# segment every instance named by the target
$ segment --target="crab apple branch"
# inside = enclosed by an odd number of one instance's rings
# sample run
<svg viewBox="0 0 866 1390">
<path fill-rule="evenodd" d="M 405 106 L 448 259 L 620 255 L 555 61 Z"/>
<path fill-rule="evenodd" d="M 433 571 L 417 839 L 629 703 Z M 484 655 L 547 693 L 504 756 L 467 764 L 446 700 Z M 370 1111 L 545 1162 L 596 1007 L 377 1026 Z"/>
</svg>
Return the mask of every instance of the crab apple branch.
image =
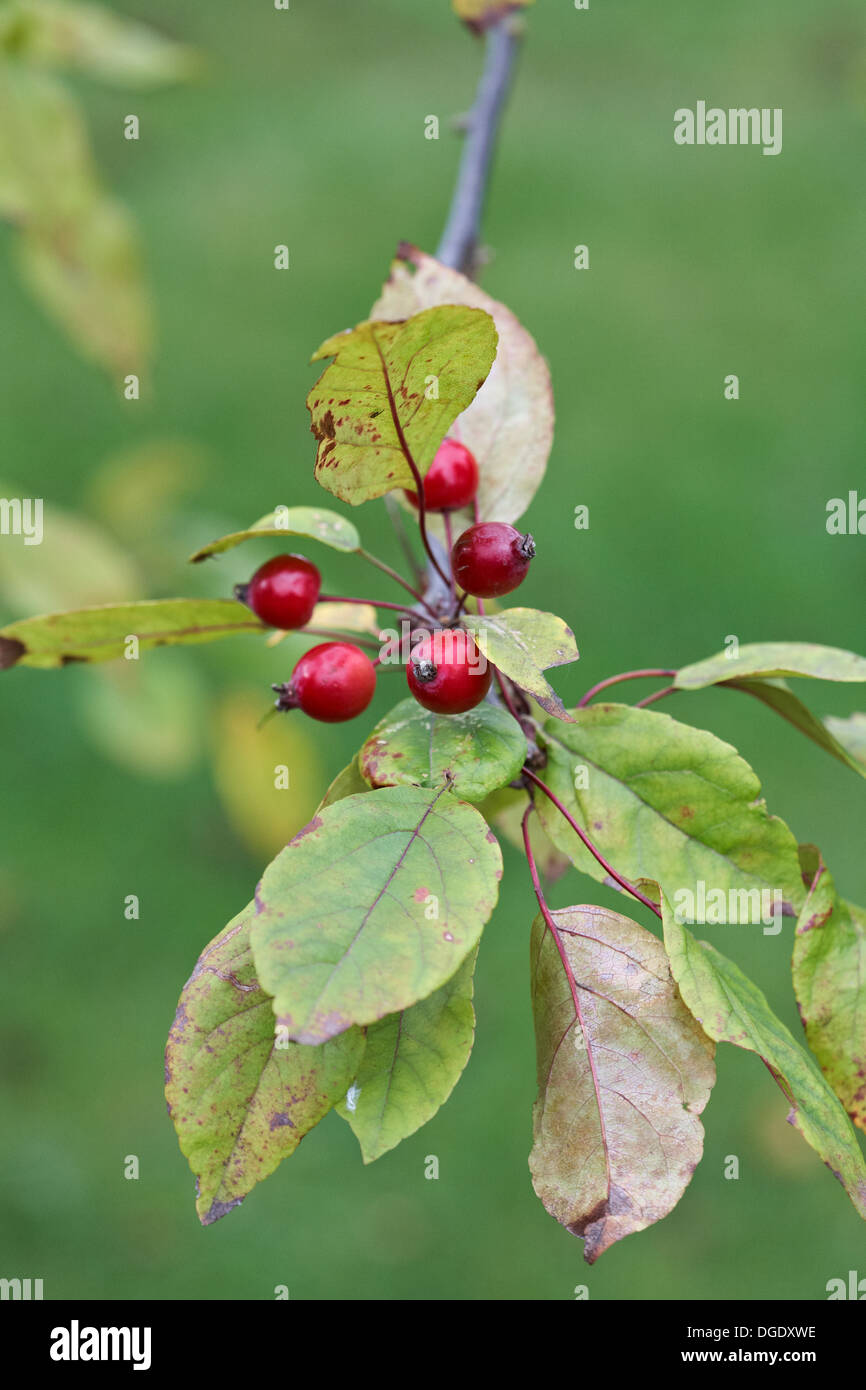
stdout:
<svg viewBox="0 0 866 1390">
<path fill-rule="evenodd" d="M 544 895 L 534 854 L 531 845 L 529 830 L 529 818 L 536 810 L 530 801 L 522 817 L 521 828 L 525 851 L 535 894 L 542 915 L 556 945 L 567 980 L 579 1023 L 583 1027 L 577 983 L 566 952 L 562 944 L 561 938 Z M 592 1075 L 595 1081 L 594 1066 Z M 590 1062 L 592 1066 L 591 1053 Z"/>
<path fill-rule="evenodd" d="M 616 871 L 602 855 L 555 794 L 528 766 L 524 765 L 523 775 L 536 786 L 551 802 L 563 816 L 589 852 L 614 881 L 624 890 L 651 910 L 658 918 L 662 919 L 661 908 Z"/>
<path fill-rule="evenodd" d="M 485 195 L 502 112 L 511 82 L 519 41 L 519 21 L 512 15 L 504 15 L 489 25 L 486 31 L 486 58 L 474 105 L 465 120 L 466 136 L 450 211 L 436 254 L 436 260 L 471 277 L 476 259 Z"/>
<path fill-rule="evenodd" d="M 595 695 L 607 688 L 622 682 L 634 679 L 655 678 L 661 678 L 672 679 L 677 675 L 677 671 L 661 668 L 645 668 L 626 672 L 606 678 L 589 689 L 579 701 L 576 708 L 582 708 L 588 705 Z M 659 694 L 653 698 L 660 698 Z"/>
</svg>

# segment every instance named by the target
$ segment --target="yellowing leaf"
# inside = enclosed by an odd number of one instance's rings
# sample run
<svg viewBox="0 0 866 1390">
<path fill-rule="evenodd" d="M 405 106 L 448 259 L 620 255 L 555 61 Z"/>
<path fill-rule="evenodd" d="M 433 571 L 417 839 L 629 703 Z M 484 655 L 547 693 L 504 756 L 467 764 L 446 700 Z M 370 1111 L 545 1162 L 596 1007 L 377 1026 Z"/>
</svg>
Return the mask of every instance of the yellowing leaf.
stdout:
<svg viewBox="0 0 866 1390">
<path fill-rule="evenodd" d="M 486 378 L 496 354 L 497 334 L 492 318 L 482 310 L 449 305 L 420 312 L 404 323 L 368 322 L 324 342 L 312 359 L 335 358 L 306 398 L 317 442 L 316 479 L 336 496 L 353 505 L 414 483 L 406 455 L 407 449 L 423 476 L 451 422 L 467 407 Z"/>
<path fill-rule="evenodd" d="M 402 246 L 381 296 L 370 312 L 373 319 L 402 320 L 419 311 L 443 304 L 462 304 L 485 310 L 493 318 L 498 334 L 497 358 L 475 398 L 447 431 L 470 449 L 479 465 L 478 511 L 485 520 L 513 522 L 525 512 L 543 478 L 553 439 L 554 417 L 550 372 L 531 335 L 505 305 L 492 299 L 471 280 L 411 246 Z M 473 519 L 469 511 L 454 516 L 454 535 Z"/>
</svg>

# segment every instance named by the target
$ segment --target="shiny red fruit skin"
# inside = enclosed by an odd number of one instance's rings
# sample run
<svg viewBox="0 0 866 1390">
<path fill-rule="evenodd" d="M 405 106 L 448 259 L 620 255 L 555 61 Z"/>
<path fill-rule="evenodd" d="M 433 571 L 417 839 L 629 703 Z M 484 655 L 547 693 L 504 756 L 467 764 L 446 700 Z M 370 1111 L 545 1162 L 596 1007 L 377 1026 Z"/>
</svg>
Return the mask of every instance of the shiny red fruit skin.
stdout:
<svg viewBox="0 0 866 1390">
<path fill-rule="evenodd" d="M 354 644 L 340 642 L 318 644 L 300 658 L 293 671 L 290 686 L 299 708 L 310 717 L 326 723 L 342 722 L 354 718 L 367 708 L 374 694 L 376 683 L 376 671 L 369 657 Z"/>
<path fill-rule="evenodd" d="M 281 630 L 292 630 L 303 627 L 309 622 L 318 599 L 321 586 L 321 576 L 316 566 L 301 555 L 280 555 L 266 562 L 255 573 L 246 588 L 244 600 L 254 613 L 265 623 Z"/>
<path fill-rule="evenodd" d="M 422 706 L 436 714 L 454 714 L 468 711 L 485 698 L 492 680 L 492 668 L 483 659 L 470 635 L 461 629 L 442 630 L 421 639 L 412 650 L 407 668 L 407 681 L 411 692 Z M 424 678 L 431 670 L 435 672 L 429 679 Z"/>
<path fill-rule="evenodd" d="M 469 505 L 476 496 L 479 480 L 477 463 L 471 452 L 456 439 L 444 438 L 424 479 L 424 501 L 426 511 L 437 512 L 455 510 Z M 406 489 L 406 495 L 414 507 L 418 506 L 417 492 Z"/>
<path fill-rule="evenodd" d="M 452 560 L 456 582 L 471 595 L 483 598 L 500 596 L 511 592 L 521 584 L 527 573 L 534 551 L 534 543 L 531 536 L 523 535 L 509 524 L 492 522 L 473 525 L 463 532 L 453 547 Z"/>
</svg>

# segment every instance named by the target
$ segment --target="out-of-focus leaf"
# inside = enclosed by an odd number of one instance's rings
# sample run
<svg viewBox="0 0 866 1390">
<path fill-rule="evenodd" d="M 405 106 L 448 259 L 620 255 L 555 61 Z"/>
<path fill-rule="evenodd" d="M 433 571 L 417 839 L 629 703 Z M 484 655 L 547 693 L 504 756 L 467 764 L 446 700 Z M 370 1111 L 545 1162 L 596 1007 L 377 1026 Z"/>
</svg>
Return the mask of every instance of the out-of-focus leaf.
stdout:
<svg viewBox="0 0 866 1390">
<path fill-rule="evenodd" d="M 543 779 L 609 862 L 632 882 L 644 877 L 659 881 L 668 897 L 684 890 L 697 898 L 697 884 L 737 899 L 737 909 L 748 921 L 750 904 L 741 907 L 739 894 L 753 894 L 764 904 L 778 890 L 783 910 L 795 915 L 805 897 L 795 839 L 784 822 L 767 813 L 756 774 L 734 748 L 706 731 L 694 729 L 653 710 L 600 703 L 574 710 L 575 723 L 547 722 L 540 738 L 549 756 Z M 580 870 L 603 882 L 608 876 L 583 845 L 557 809 L 541 794 L 535 802 L 549 836 Z"/>
<path fill-rule="evenodd" d="M 463 622 L 487 659 L 518 686 L 532 696 L 544 710 L 562 720 L 572 719 L 542 674 L 544 670 L 580 659 L 572 630 L 556 615 L 527 608 L 513 608 L 494 615 L 479 617 L 465 616 Z"/>
<path fill-rule="evenodd" d="M 323 779 L 316 743 L 308 722 L 284 713 L 259 726 L 262 717 L 274 703 L 270 690 L 231 691 L 217 702 L 213 727 L 213 770 L 222 805 L 241 841 L 258 857 L 271 858 L 309 821 L 316 808 Z"/>
<path fill-rule="evenodd" d="M 168 781 L 183 778 L 199 758 L 202 742 L 202 711 L 209 697 L 195 667 L 175 653 L 172 661 L 157 663 L 126 661 L 87 670 L 82 681 L 76 682 L 72 694 L 82 724 L 93 744 L 116 764 L 140 776 Z"/>
<path fill-rule="evenodd" d="M 11 611 L 43 612 L 61 605 L 84 606 L 128 600 L 143 589 L 143 579 L 133 561 L 101 527 L 84 517 L 43 504 L 41 515 L 42 540 L 39 544 L 25 544 L 23 537 L 4 537 L 0 546 L 0 593 L 4 607 Z M 0 497 L 21 496 L 20 492 L 0 485 Z"/>
<path fill-rule="evenodd" d="M 866 1131 L 866 912 L 840 898 L 818 850 L 811 846 L 801 847 L 801 862 L 809 892 L 797 923 L 792 963 L 794 987 L 809 1046 L 817 1058 L 827 1079 L 856 1125 Z"/>
<path fill-rule="evenodd" d="M 685 1003 L 712 1039 L 731 1043 L 759 1055 L 791 1105 L 788 1121 L 798 1130 L 843 1185 L 860 1215 L 866 1218 L 866 1165 L 851 1124 L 827 1081 L 771 1009 L 761 990 L 734 964 L 708 943 L 701 942 L 679 921 L 663 895 L 664 936 L 671 968 Z"/>
<path fill-rule="evenodd" d="M 413 697 L 400 702 L 375 728 L 361 749 L 358 760 L 361 772 L 372 787 L 410 785 L 436 788 L 447 782 L 460 797 L 474 803 L 518 776 L 527 755 L 526 737 L 513 718 L 498 706 L 484 702 L 464 714 L 437 715 L 423 708 Z"/>
<path fill-rule="evenodd" d="M 502 858 L 494 836 L 476 810 L 449 793 L 390 786 L 341 800 L 322 810 L 267 868 L 257 891 L 258 914 L 252 928 L 253 950 L 260 982 L 275 998 L 275 1014 L 294 1040 L 318 1044 L 356 1024 L 365 1025 L 410 1006 L 449 980 L 476 944 L 497 900 Z"/>
<path fill-rule="evenodd" d="M 18 225 L 62 218 L 72 220 L 90 205 L 97 194 L 98 186 L 88 146 L 84 124 L 75 101 L 53 79 L 17 64 L 0 61 L 0 215 Z"/>
<path fill-rule="evenodd" d="M 497 334 L 492 318 L 482 310 L 452 305 L 422 311 L 403 323 L 368 322 L 324 342 L 312 359 L 334 358 L 306 398 L 317 443 L 316 478 L 327 490 L 354 506 L 398 488 L 413 486 L 413 478 L 401 444 L 405 443 L 423 477 L 450 424 L 472 400 L 488 374 L 496 354 Z"/>
<path fill-rule="evenodd" d="M 251 903 L 206 947 L 182 992 L 166 1048 L 166 1098 L 181 1148 L 196 1178 L 196 1209 L 203 1225 L 210 1225 L 238 1205 L 255 1184 L 271 1174 L 344 1093 L 359 1064 L 365 1043 L 360 1029 L 351 1029 L 320 1047 L 303 1047 L 276 1036 L 271 999 L 257 983 L 249 943 L 249 923 L 255 907 Z"/>
<path fill-rule="evenodd" d="M 119 203 L 103 197 L 69 224 L 28 225 L 18 246 L 23 275 L 46 310 L 60 323 L 82 352 L 116 372 L 142 375 L 147 370 L 152 340 L 151 314 L 143 282 L 138 246 L 130 217 Z"/>
<path fill-rule="evenodd" d="M 298 535 L 314 539 L 338 551 L 351 552 L 360 549 L 360 537 L 355 526 L 336 512 L 312 507 L 295 507 L 269 513 L 247 529 L 227 535 L 204 546 L 189 558 L 191 563 L 197 563 L 233 548 L 246 540 L 267 537 L 279 539 L 288 535 Z"/>
<path fill-rule="evenodd" d="M 371 311 L 371 319 L 402 320 L 424 309 L 444 304 L 462 304 L 483 310 L 492 316 L 498 333 L 497 356 L 479 393 L 447 432 L 470 448 L 479 466 L 478 512 L 485 520 L 513 522 L 525 512 L 543 478 L 553 439 L 554 415 L 550 373 L 531 336 L 506 306 L 490 298 L 472 281 L 410 245 L 402 245 L 380 298 Z M 473 515 L 468 511 L 454 515 L 454 535 L 471 522 Z"/>
<path fill-rule="evenodd" d="M 845 650 L 805 643 L 760 643 L 741 646 L 736 656 L 732 657 L 726 652 L 683 668 L 676 675 L 674 683 L 679 689 L 698 689 L 721 682 L 759 677 L 802 677 L 845 682 L 866 682 L 866 658 Z"/>
<path fill-rule="evenodd" d="M 475 1017 L 472 1001 L 476 947 L 449 981 L 424 999 L 406 1009 L 370 1025 L 366 1031 L 366 1047 L 350 1089 L 335 1109 L 348 1121 L 359 1142 L 365 1164 L 375 1160 L 427 1123 L 450 1096 L 468 1061 L 474 1039 Z"/>
<path fill-rule="evenodd" d="M 73 3 L 69 0 L 9 0 L 0 7 L 0 49 L 30 63 L 47 67 L 73 69 L 124 86 L 146 87 L 186 80 L 198 72 L 201 62 L 192 50 L 163 36 L 148 26 L 100 5 Z"/>
<path fill-rule="evenodd" d="M 846 752 L 858 765 L 858 769 L 866 770 L 866 713 L 856 712 L 846 719 L 828 716 L 823 721 L 830 735 L 843 747 Z"/>
<path fill-rule="evenodd" d="M 592 906 L 575 906 L 552 913 L 557 939 L 540 913 L 534 921 L 531 942 L 533 1012 L 535 1020 L 539 1093 L 534 1110 L 534 1142 L 529 1162 L 535 1190 L 549 1212 L 572 1233 L 585 1239 L 584 1256 L 590 1264 L 619 1239 L 659 1221 L 676 1206 L 702 1155 L 703 1131 L 699 1118 L 715 1081 L 712 1044 L 685 1006 L 671 976 L 663 945 L 653 934 L 622 915 Z"/>
<path fill-rule="evenodd" d="M 10 624 L 0 630 L 0 671 L 14 666 L 59 667 L 74 661 L 104 661 L 124 656 L 129 636 L 137 637 L 140 651 L 161 645 L 201 643 L 244 632 L 263 633 L 267 630 L 244 605 L 232 600 L 210 599 L 169 599 L 100 606 L 24 619 Z"/>
<path fill-rule="evenodd" d="M 178 500 L 198 490 L 206 477 L 207 457 L 201 445 L 188 439 L 168 437 L 148 440 L 131 446 L 111 455 L 87 480 L 87 494 L 91 507 L 117 533 L 123 536 L 126 542 L 139 548 L 142 543 L 141 531 L 148 532 L 155 528 L 162 532 L 171 524 Z"/>
</svg>

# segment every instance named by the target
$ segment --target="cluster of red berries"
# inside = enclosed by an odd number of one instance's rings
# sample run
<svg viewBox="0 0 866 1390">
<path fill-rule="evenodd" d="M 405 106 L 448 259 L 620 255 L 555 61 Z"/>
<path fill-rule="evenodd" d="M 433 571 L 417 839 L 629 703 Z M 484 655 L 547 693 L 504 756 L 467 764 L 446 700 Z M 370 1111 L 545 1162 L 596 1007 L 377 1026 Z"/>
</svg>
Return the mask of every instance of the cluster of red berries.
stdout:
<svg viewBox="0 0 866 1390">
<path fill-rule="evenodd" d="M 375 663 L 354 643 L 334 641 L 315 646 L 300 658 L 288 683 L 272 687 L 278 692 L 277 709 L 299 708 L 317 720 L 337 723 L 360 715 L 371 702 L 376 682 Z M 468 632 L 460 628 L 439 628 L 423 636 L 413 648 L 406 670 L 409 689 L 422 706 L 438 714 L 456 714 L 472 708 L 486 697 L 493 675 Z M 536 549 L 533 540 L 506 523 L 476 523 L 463 532 L 453 546 L 451 558 L 455 582 L 469 595 L 479 598 L 499 597 L 516 589 L 525 578 Z M 234 595 L 267 624 L 285 632 L 304 628 L 311 619 L 322 589 L 319 569 L 302 555 L 280 555 L 262 565 L 247 584 L 236 586 Z M 479 484 L 478 466 L 471 452 L 457 440 L 444 439 L 423 482 L 424 508 L 431 512 L 450 512 L 472 504 Z M 418 493 L 406 491 L 407 498 L 418 507 Z"/>
</svg>

